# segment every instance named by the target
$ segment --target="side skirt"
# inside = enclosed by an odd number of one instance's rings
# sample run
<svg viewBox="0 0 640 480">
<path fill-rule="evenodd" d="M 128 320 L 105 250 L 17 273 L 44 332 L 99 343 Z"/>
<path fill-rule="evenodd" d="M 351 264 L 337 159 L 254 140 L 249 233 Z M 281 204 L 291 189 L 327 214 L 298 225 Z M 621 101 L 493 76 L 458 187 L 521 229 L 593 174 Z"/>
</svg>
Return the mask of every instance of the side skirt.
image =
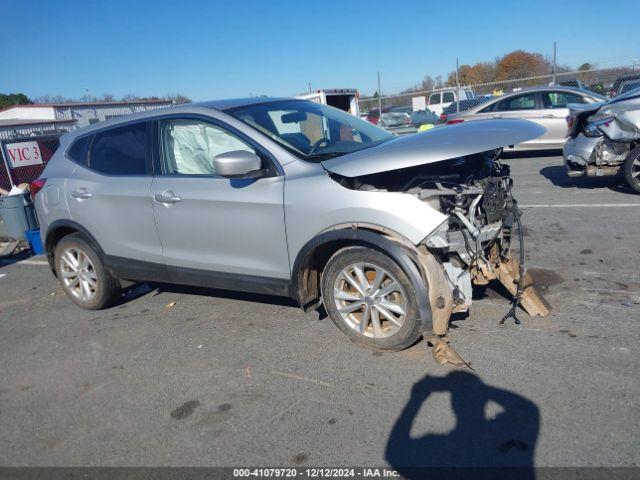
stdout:
<svg viewBox="0 0 640 480">
<path fill-rule="evenodd" d="M 134 281 L 145 281 L 186 285 L 263 294 L 291 297 L 291 281 L 287 279 L 274 278 L 188 268 L 170 266 L 113 256 L 107 256 L 106 260 L 109 268 L 119 278 Z"/>
</svg>

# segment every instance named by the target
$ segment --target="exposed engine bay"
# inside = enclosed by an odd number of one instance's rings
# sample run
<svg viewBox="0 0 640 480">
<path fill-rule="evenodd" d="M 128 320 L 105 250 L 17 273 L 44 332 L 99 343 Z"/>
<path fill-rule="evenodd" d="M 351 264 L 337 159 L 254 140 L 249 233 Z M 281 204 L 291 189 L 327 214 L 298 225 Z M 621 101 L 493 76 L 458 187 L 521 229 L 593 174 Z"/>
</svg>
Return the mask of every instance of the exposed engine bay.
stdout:
<svg viewBox="0 0 640 480">
<path fill-rule="evenodd" d="M 511 244 L 513 231 L 521 216 L 511 190 L 512 184 L 509 166 L 500 162 L 501 148 L 489 151 L 413 167 L 351 178 L 333 174 L 332 178 L 347 188 L 364 191 L 378 191 L 401 192 L 414 195 L 435 209 L 447 215 L 447 220 L 423 241 L 424 255 L 436 259 L 425 268 L 429 283 L 434 335 L 446 335 L 450 313 L 467 311 L 472 303 L 472 284 L 486 285 L 490 281 L 496 279 L 503 283 L 514 297 L 514 307 L 510 313 L 514 317 L 515 305 L 520 304 L 532 315 L 548 315 L 549 306 L 535 289 L 523 270 L 523 244 L 520 249 L 521 260 L 513 258 Z M 441 275 L 433 273 L 439 265 L 442 271 Z"/>
</svg>

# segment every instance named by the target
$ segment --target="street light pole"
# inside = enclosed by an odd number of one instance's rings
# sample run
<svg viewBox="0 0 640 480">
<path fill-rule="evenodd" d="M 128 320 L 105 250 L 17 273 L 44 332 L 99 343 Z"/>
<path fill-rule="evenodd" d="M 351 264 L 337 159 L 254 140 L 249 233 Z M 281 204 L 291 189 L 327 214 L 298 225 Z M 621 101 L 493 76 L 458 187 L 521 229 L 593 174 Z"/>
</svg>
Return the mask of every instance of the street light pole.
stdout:
<svg viewBox="0 0 640 480">
<path fill-rule="evenodd" d="M 378 70 L 377 74 L 378 86 L 378 99 L 379 115 L 379 119 L 381 119 L 382 111 L 382 106 L 381 95 L 382 97 L 381 90 L 380 73 Z"/>
<path fill-rule="evenodd" d="M 460 92 L 459 75 L 459 62 L 457 57 L 456 60 L 456 112 L 459 113 Z"/>
<path fill-rule="evenodd" d="M 552 82 L 554 86 L 556 83 L 556 56 L 557 44 L 554 40 L 553 49 L 553 66 L 552 64 L 553 71 L 553 75 Z"/>
</svg>

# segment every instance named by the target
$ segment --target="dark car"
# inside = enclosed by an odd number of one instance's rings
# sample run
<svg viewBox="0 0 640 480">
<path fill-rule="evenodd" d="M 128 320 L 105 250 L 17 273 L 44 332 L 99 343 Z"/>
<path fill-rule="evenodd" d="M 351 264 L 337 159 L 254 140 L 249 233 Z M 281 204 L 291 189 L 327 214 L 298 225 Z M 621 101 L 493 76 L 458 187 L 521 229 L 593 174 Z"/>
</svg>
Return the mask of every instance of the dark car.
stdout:
<svg viewBox="0 0 640 480">
<path fill-rule="evenodd" d="M 457 113 L 462 112 L 481 104 L 490 100 L 490 98 L 484 97 L 479 97 L 477 98 L 462 100 L 459 102 L 455 102 L 445 108 L 439 118 L 438 123 L 446 123 L 447 121 L 448 115 Z"/>
<path fill-rule="evenodd" d="M 438 122 L 439 117 L 432 112 L 428 110 L 418 110 L 420 111 L 415 111 L 411 113 L 410 118 L 411 116 L 411 124 L 414 126 L 420 126 L 426 124 L 434 124 Z"/>
</svg>

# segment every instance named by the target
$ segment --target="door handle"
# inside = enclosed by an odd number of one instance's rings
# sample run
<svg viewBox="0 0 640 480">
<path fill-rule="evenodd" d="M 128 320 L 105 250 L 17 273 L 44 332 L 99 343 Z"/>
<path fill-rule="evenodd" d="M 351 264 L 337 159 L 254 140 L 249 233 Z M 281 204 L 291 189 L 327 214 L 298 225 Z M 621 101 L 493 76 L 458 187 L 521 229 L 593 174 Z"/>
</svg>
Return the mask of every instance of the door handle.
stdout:
<svg viewBox="0 0 640 480">
<path fill-rule="evenodd" d="M 175 195 L 172 191 L 166 191 L 161 194 L 154 195 L 154 200 L 159 203 L 166 204 L 174 204 L 179 202 L 182 200 L 180 196 Z"/>
<path fill-rule="evenodd" d="M 82 187 L 81 189 L 72 191 L 71 194 L 72 197 L 78 199 L 87 199 L 92 197 L 92 194 Z"/>
<path fill-rule="evenodd" d="M 502 115 L 500 114 L 496 114 L 492 115 L 492 118 L 502 118 Z"/>
<path fill-rule="evenodd" d="M 545 114 L 541 117 L 546 119 L 553 118 L 558 118 L 555 115 L 551 114 Z"/>
</svg>

